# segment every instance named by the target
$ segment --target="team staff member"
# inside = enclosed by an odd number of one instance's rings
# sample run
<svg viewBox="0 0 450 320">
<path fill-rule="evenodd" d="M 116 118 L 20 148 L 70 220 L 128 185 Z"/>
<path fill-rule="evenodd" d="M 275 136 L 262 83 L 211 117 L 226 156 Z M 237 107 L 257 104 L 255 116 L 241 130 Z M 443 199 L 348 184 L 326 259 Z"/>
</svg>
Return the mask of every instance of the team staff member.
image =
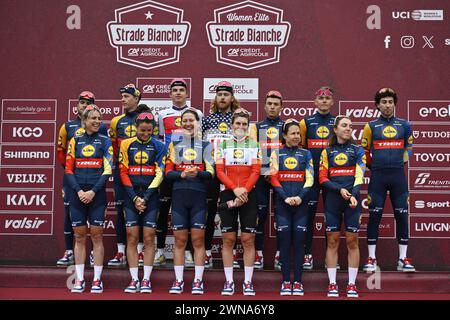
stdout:
<svg viewBox="0 0 450 320">
<path fill-rule="evenodd" d="M 203 139 L 211 143 L 215 150 L 220 142 L 232 138 L 232 132 L 231 119 L 235 110 L 240 107 L 240 102 L 234 95 L 233 85 L 227 81 L 221 81 L 216 86 L 216 94 L 211 105 L 210 114 L 203 119 L 202 124 L 202 129 Z M 217 205 L 219 197 L 220 187 L 220 182 L 217 176 L 212 179 L 208 188 L 208 211 L 205 235 L 205 247 L 206 251 L 205 262 L 205 267 L 210 269 L 213 265 L 212 250 L 212 240 L 214 235 L 215 225 L 215 219 L 217 212 Z M 239 269 L 239 264 L 237 260 L 235 252 L 233 253 L 233 266 Z"/>
<path fill-rule="evenodd" d="M 114 158 L 116 166 L 114 172 L 114 192 L 116 204 L 117 214 L 116 230 L 117 246 L 118 250 L 113 259 L 109 260 L 108 266 L 117 267 L 122 267 L 126 266 L 125 244 L 127 243 L 126 238 L 125 216 L 124 205 L 125 191 L 120 178 L 120 170 L 118 166 L 118 158 L 121 144 L 123 140 L 133 137 L 136 135 L 135 119 L 139 113 L 138 109 L 138 105 L 141 98 L 141 94 L 134 84 L 128 84 L 120 89 L 122 105 L 125 111 L 125 113 L 112 119 L 109 131 L 114 151 Z M 138 251 L 142 252 L 143 244 L 140 244 Z"/>
<path fill-rule="evenodd" d="M 261 168 L 260 151 L 258 143 L 248 137 L 249 113 L 243 109 L 237 109 L 232 118 L 233 138 L 221 143 L 215 154 L 217 175 L 219 179 L 225 186 L 225 190 L 220 193 L 220 204 L 233 201 L 234 205 L 220 212 L 223 243 L 222 256 L 226 281 L 221 295 L 234 295 L 233 266 L 233 250 L 236 240 L 239 219 L 241 230 L 241 241 L 244 251 L 244 273 L 245 277 L 243 288 L 243 295 L 255 295 L 252 279 L 254 266 L 255 250 L 254 243 L 257 219 L 257 201 L 254 188 L 259 177 Z"/>
<path fill-rule="evenodd" d="M 98 133 L 101 122 L 101 113 L 96 105 L 88 105 L 85 110 L 82 118 L 85 130 L 83 134 L 72 138 L 69 143 L 66 160 L 65 174 L 70 188 L 69 198 L 71 219 L 75 237 L 75 263 L 77 279 L 72 292 L 81 293 L 85 290 L 84 269 L 84 263 L 86 259 L 86 237 L 88 230 L 86 223 L 89 217 L 90 235 L 93 243 L 94 259 L 94 277 L 90 293 L 103 293 L 103 284 L 101 280 L 101 275 L 103 267 L 104 250 L 103 241 L 103 231 L 105 212 L 107 204 L 106 195 L 106 183 L 112 173 L 113 149 L 110 138 Z"/>
<path fill-rule="evenodd" d="M 334 122 L 335 117 L 331 115 L 330 111 L 334 103 L 333 94 L 333 89 L 325 86 L 318 89 L 315 94 L 314 103 L 317 109 L 316 113 L 301 120 L 300 124 L 300 128 L 302 147 L 310 150 L 313 158 L 314 170 L 314 183 L 310 191 L 310 199 L 308 205 L 308 220 L 305 253 L 303 268 L 307 270 L 313 269 L 313 259 L 312 250 L 314 223 L 318 202 L 321 187 L 319 183 L 319 165 L 321 152 L 327 147 Z M 326 195 L 322 188 L 322 198 L 325 199 Z"/>
<path fill-rule="evenodd" d="M 152 289 L 150 280 L 155 252 L 154 242 L 159 199 L 158 188 L 163 178 L 163 163 L 166 152 L 164 144 L 152 137 L 156 123 L 152 113 L 140 113 L 136 119 L 136 137 L 124 140 L 121 145 L 119 160 L 121 180 L 126 191 L 125 202 L 125 209 L 127 233 L 127 257 L 131 276 L 131 280 L 124 292 L 131 293 L 151 293 Z M 138 255 L 137 246 L 140 228 L 143 228 L 144 248 L 144 276 L 140 283 L 138 276 Z"/>
<path fill-rule="evenodd" d="M 360 189 L 363 183 L 366 158 L 364 151 L 361 146 L 353 144 L 352 138 L 352 122 L 347 116 L 337 116 L 334 125 L 328 148 L 323 151 L 321 157 L 319 179 L 320 183 L 328 191 L 325 203 L 325 216 L 327 240 L 326 262 L 329 280 L 328 297 L 339 297 L 339 292 L 336 283 L 336 266 L 338 259 L 338 253 L 342 216 L 344 220 L 346 229 L 346 241 L 348 252 L 348 271 L 349 277 L 347 289 L 347 297 L 358 297 L 356 285 L 356 279 L 358 271 L 359 261 L 358 231 L 360 226 L 361 212 Z"/>
<path fill-rule="evenodd" d="M 158 117 L 158 123 L 160 139 L 162 140 L 167 148 L 172 140 L 177 141 L 182 136 L 181 123 L 181 115 L 188 107 L 186 103 L 188 97 L 187 84 L 184 79 L 176 78 L 171 81 L 170 86 L 170 97 L 172 101 L 172 107 L 159 112 Z M 164 265 L 166 262 L 164 252 L 168 227 L 168 214 L 171 206 L 172 184 L 174 182 L 168 179 L 164 179 L 160 187 L 160 207 L 157 228 L 157 250 L 155 260 L 155 266 Z M 190 251 L 185 251 L 185 258 L 186 266 L 191 267 L 195 265 Z M 202 112 L 197 110 L 200 120 L 203 116 Z"/>
<path fill-rule="evenodd" d="M 166 164 L 166 177 L 173 181 L 172 206 L 172 223 L 175 239 L 174 262 L 175 280 L 169 292 L 179 294 L 183 292 L 184 286 L 183 272 L 184 268 L 184 253 L 187 244 L 189 229 L 191 233 L 192 244 L 194 249 L 195 273 L 191 291 L 192 294 L 204 294 L 203 276 L 205 257 L 204 241 L 207 206 L 207 187 L 214 174 L 212 163 L 212 146 L 207 142 L 201 140 L 200 129 L 200 117 L 195 109 L 191 108 L 184 110 L 181 120 L 184 136 L 180 141 L 172 141 L 169 146 L 168 157 Z"/>
<path fill-rule="evenodd" d="M 285 146 L 281 148 L 278 152 L 274 151 L 271 156 L 271 170 L 273 174 L 271 176 L 271 183 L 276 193 L 276 207 L 275 212 L 280 249 L 281 267 L 283 278 L 280 291 L 280 295 L 304 295 L 304 290 L 302 282 L 303 262 L 305 246 L 304 245 L 307 227 L 307 199 L 309 191 L 314 181 L 314 176 L 311 152 L 305 149 L 299 148 L 300 141 L 300 127 L 297 121 L 288 119 L 282 129 Z M 294 250 L 294 282 L 291 286 L 290 276 L 291 263 L 291 244 L 293 244 Z"/>
<path fill-rule="evenodd" d="M 376 253 L 376 245 L 379 233 L 379 227 L 388 190 L 389 192 L 396 222 L 396 233 L 399 246 L 399 257 L 397 271 L 414 272 L 415 268 L 412 263 L 412 259 L 407 257 L 407 251 L 409 234 L 408 227 L 408 186 L 404 169 L 404 165 L 412 155 L 413 136 L 410 124 L 405 120 L 394 117 L 395 107 L 399 98 L 392 88 L 383 88 L 375 93 L 375 104 L 381 115 L 379 119 L 370 122 L 365 125 L 363 133 L 362 146 L 365 150 L 367 158 L 367 164 L 372 173 L 368 192 L 369 212 L 369 219 L 367 231 L 368 252 L 369 256 L 366 263 L 362 268 L 366 271 L 375 271 L 377 266 Z"/>
<path fill-rule="evenodd" d="M 265 105 L 266 119 L 250 126 L 250 137 L 259 142 L 262 153 L 262 165 L 261 174 L 256 185 L 256 189 L 258 202 L 258 221 L 255 242 L 256 246 L 255 267 L 260 269 L 264 267 L 263 249 L 264 247 L 264 231 L 265 223 L 267 219 L 271 185 L 270 184 L 270 157 L 273 149 L 277 149 L 282 147 L 282 130 L 284 122 L 280 118 L 280 114 L 282 107 L 282 96 L 279 91 L 271 90 L 266 95 Z M 275 268 L 279 267 L 279 255 L 278 236 L 277 239 L 277 252 L 275 258 Z"/>
<path fill-rule="evenodd" d="M 95 104 L 95 97 L 93 93 L 89 91 L 83 91 L 78 95 L 77 114 L 76 119 L 67 122 L 62 125 L 59 131 L 57 150 L 58 159 L 63 168 L 65 168 L 68 142 L 76 135 L 81 135 L 84 131 L 81 120 L 82 114 L 88 104 Z M 62 258 L 57 261 L 57 266 L 66 266 L 74 263 L 73 250 L 73 232 L 70 217 L 68 193 L 67 188 L 69 187 L 64 175 L 63 182 L 63 195 L 65 215 L 64 222 L 64 233 L 66 249 Z M 103 122 L 98 132 L 107 136 L 107 131 Z M 93 267 L 93 258 L 91 253 L 90 262 Z"/>
</svg>

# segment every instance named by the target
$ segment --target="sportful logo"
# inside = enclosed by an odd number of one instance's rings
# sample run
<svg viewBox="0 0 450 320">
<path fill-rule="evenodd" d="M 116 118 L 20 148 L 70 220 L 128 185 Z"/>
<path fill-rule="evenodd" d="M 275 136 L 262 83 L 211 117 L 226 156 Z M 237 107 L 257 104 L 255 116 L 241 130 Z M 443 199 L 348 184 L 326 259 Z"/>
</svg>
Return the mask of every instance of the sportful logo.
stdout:
<svg viewBox="0 0 450 320">
<path fill-rule="evenodd" d="M 112 47 L 116 48 L 117 58 L 118 62 L 130 65 L 147 70 L 178 62 L 180 54 L 180 49 L 186 46 L 190 31 L 190 23 L 183 20 L 184 10 L 153 1 L 149 0 L 115 10 L 115 21 L 110 21 L 107 25 L 107 30 L 110 43 Z"/>
<path fill-rule="evenodd" d="M 224 7 L 214 10 L 214 21 L 208 22 L 206 26 L 209 42 L 212 47 L 216 49 L 216 58 L 217 62 L 248 70 L 276 63 L 280 61 L 280 49 L 287 45 L 291 27 L 289 22 L 283 20 L 283 10 L 277 8 L 252 1 L 246 1 Z"/>
</svg>

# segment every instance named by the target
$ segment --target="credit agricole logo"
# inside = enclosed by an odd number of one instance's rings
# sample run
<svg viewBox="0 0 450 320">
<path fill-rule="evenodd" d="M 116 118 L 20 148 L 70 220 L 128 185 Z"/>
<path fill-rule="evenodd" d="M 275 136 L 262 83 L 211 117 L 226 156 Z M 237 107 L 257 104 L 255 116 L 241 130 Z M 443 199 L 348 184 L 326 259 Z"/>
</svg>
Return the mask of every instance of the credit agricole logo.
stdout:
<svg viewBox="0 0 450 320">
<path fill-rule="evenodd" d="M 216 58 L 217 62 L 248 70 L 280 62 L 280 50 L 287 45 L 291 27 L 290 23 L 283 20 L 283 10 L 253 1 L 245 1 L 239 3 L 224 7 L 214 10 L 214 21 L 208 22 L 206 26 L 209 42 L 212 47 L 216 49 Z"/>
<path fill-rule="evenodd" d="M 115 10 L 115 21 L 110 21 L 107 25 L 107 30 L 111 46 L 115 48 L 118 62 L 145 69 L 147 70 L 178 62 L 181 48 L 185 47 L 188 41 L 191 26 L 189 22 L 183 20 L 184 10 L 154 1 L 145 1 L 139 3 L 124 7 Z"/>
</svg>

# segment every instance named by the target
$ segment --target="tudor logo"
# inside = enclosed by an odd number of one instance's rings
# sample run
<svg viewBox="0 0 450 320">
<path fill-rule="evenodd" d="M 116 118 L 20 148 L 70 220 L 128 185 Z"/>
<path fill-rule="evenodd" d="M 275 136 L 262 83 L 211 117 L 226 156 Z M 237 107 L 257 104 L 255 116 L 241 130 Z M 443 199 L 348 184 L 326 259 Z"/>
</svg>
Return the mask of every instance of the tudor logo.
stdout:
<svg viewBox="0 0 450 320">
<path fill-rule="evenodd" d="M 190 149 L 186 149 L 183 153 L 183 158 L 189 161 L 192 161 L 196 159 L 197 157 L 197 153 L 194 149 L 188 148 Z"/>
<path fill-rule="evenodd" d="M 383 135 L 387 138 L 393 138 L 397 135 L 397 131 L 394 127 L 390 126 L 388 126 L 383 129 Z"/>
<path fill-rule="evenodd" d="M 316 230 L 321 231 L 322 227 L 323 227 L 323 223 L 319 222 L 316 222 L 315 226 L 316 224 Z"/>
<path fill-rule="evenodd" d="M 90 145 L 87 145 L 83 147 L 81 153 L 82 151 L 83 156 L 88 157 L 92 157 L 95 152 L 95 150 L 94 146 Z"/>
<path fill-rule="evenodd" d="M 285 167 L 289 169 L 293 169 L 297 167 L 298 163 L 297 159 L 293 157 L 289 157 L 285 159 L 284 163 Z"/>
<path fill-rule="evenodd" d="M 339 153 L 334 159 L 335 164 L 336 164 L 340 166 L 345 165 L 348 161 L 348 156 L 344 153 Z"/>
<path fill-rule="evenodd" d="M 18 138 L 16 137 L 23 138 L 29 138 L 31 137 L 38 138 L 42 136 L 43 132 L 42 128 L 38 127 L 30 128 L 32 127 L 13 127 L 13 137 Z"/>
<path fill-rule="evenodd" d="M 323 139 L 328 137 L 330 132 L 328 128 L 325 126 L 321 126 L 317 129 L 316 134 L 318 137 Z"/>
</svg>

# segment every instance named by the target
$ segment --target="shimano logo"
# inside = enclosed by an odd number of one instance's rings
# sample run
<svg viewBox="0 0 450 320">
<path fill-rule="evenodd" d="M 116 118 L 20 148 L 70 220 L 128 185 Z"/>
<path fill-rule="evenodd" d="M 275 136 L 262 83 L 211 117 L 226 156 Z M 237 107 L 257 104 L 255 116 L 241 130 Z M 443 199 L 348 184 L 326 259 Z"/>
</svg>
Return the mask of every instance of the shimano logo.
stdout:
<svg viewBox="0 0 450 320">
<path fill-rule="evenodd" d="M 50 152 L 38 151 L 6 151 L 4 154 L 4 158 L 7 159 L 50 159 Z"/>
<path fill-rule="evenodd" d="M 439 107 L 423 107 L 419 109 L 419 115 L 424 118 L 428 117 L 429 116 L 433 116 L 437 118 L 446 118 L 450 116 L 450 105 L 447 105 L 449 106 L 437 108 Z"/>
<path fill-rule="evenodd" d="M 5 229 L 37 229 L 43 224 L 47 221 L 45 220 L 40 220 L 37 216 L 34 220 L 26 217 L 22 219 L 6 219 L 5 222 Z"/>
<path fill-rule="evenodd" d="M 13 127 L 13 137 L 18 138 L 28 138 L 32 137 L 37 138 L 41 137 L 43 135 L 43 131 L 42 128 L 38 127 L 33 128 L 27 127 Z"/>
</svg>

